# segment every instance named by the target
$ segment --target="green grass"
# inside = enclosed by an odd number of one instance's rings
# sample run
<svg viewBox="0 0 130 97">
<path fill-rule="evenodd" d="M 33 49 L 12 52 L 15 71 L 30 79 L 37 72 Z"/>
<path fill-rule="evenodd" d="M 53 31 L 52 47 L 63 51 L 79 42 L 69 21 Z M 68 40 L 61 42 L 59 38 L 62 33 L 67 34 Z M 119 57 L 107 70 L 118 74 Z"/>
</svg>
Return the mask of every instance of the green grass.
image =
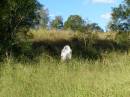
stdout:
<svg viewBox="0 0 130 97">
<path fill-rule="evenodd" d="M 59 60 L 54 59 L 51 57 L 40 57 L 38 63 L 19 63 L 9 59 L 3 63 L 1 63 L 0 80 L 0 97 L 130 97 L 130 58 L 128 55 L 112 53 L 108 55 L 107 56 L 102 63 L 99 60 L 91 61 L 80 59 L 81 58 L 74 59 L 73 58 L 71 62 L 63 63 L 59 62 Z"/>
</svg>

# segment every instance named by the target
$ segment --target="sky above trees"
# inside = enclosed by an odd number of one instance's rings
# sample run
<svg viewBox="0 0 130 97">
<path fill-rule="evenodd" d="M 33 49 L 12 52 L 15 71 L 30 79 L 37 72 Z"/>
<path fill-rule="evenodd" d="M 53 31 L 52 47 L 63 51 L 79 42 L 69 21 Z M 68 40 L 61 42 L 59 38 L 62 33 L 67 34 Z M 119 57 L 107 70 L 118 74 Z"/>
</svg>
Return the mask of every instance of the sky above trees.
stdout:
<svg viewBox="0 0 130 97">
<path fill-rule="evenodd" d="M 51 19 L 52 19 L 56 16 L 58 15 L 62 16 L 64 21 L 66 21 L 69 16 L 71 15 L 75 15 L 75 14 L 79 15 L 83 17 L 83 19 L 88 20 L 91 24 L 91 22 L 95 22 L 99 24 L 99 26 L 100 26 L 104 29 L 105 29 L 107 24 L 111 17 L 110 15 L 112 10 L 112 8 L 118 6 L 121 2 L 122 4 L 123 0 L 38 0 L 41 4 L 45 5 L 45 7 L 49 9 L 49 14 Z"/>
</svg>

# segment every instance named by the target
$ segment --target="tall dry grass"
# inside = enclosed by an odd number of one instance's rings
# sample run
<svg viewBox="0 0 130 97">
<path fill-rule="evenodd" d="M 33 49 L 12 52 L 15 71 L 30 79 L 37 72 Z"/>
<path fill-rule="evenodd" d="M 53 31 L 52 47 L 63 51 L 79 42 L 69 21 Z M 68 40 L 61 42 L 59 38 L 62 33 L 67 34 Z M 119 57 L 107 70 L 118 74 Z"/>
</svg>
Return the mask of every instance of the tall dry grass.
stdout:
<svg viewBox="0 0 130 97">
<path fill-rule="evenodd" d="M 70 31 L 60 30 L 52 30 L 41 29 L 37 30 L 30 30 L 29 34 L 30 32 L 33 36 L 33 41 L 45 41 L 46 40 L 53 41 L 68 40 L 72 39 L 72 38 L 77 34 Z"/>
<path fill-rule="evenodd" d="M 57 60 L 56 60 L 51 57 L 42 57 L 44 56 L 39 57 L 39 62 L 37 63 L 18 63 L 13 60 L 8 59 L 3 63 L 1 63 L 0 72 L 0 97 L 129 97 L 130 95 L 130 64 L 129 56 L 120 54 L 112 53 L 107 56 L 105 63 L 99 61 L 99 60 L 95 61 L 91 61 L 79 59 L 72 59 L 70 62 L 66 63 L 62 63 Z"/>
<path fill-rule="evenodd" d="M 76 37 L 76 38 L 79 37 L 79 39 L 82 34 L 84 35 L 84 33 L 78 32 L 74 32 L 70 30 L 54 30 L 56 29 L 51 30 L 41 29 L 35 30 L 31 29 L 29 33 L 30 34 L 34 35 L 33 36 L 33 40 L 36 41 L 42 41 L 47 40 L 54 41 L 65 40 L 69 40 Z M 98 38 L 103 40 L 104 39 L 109 39 L 114 40 L 116 36 L 118 33 L 116 32 L 94 32 L 90 34 L 95 35 L 97 35 L 97 39 Z M 85 33 L 87 33 L 86 31 Z"/>
</svg>

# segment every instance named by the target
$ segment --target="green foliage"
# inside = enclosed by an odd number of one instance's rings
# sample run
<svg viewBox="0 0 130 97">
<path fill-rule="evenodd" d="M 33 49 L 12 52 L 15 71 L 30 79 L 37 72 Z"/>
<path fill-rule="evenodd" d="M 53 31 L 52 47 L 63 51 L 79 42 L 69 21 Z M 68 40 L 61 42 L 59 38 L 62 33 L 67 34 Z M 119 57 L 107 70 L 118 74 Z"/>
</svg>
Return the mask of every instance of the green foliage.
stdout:
<svg viewBox="0 0 130 97">
<path fill-rule="evenodd" d="M 54 20 L 52 20 L 51 24 L 51 28 L 59 29 L 63 28 L 63 18 L 60 16 L 56 16 Z"/>
<path fill-rule="evenodd" d="M 82 35 L 78 38 L 83 42 L 80 43 L 84 43 L 82 45 L 82 51 L 81 49 L 83 57 L 86 58 L 92 59 L 96 59 L 100 57 L 100 53 L 98 51 L 94 46 L 94 43 L 95 45 L 97 38 L 98 40 L 98 36 L 97 35 L 90 32 L 86 33 L 80 34 Z"/>
<path fill-rule="evenodd" d="M 85 32 L 84 31 L 85 21 L 78 15 L 72 15 L 70 16 L 69 16 L 67 20 L 64 24 L 64 29 L 69 29 L 75 31 Z"/>
<path fill-rule="evenodd" d="M 70 16 L 69 16 L 67 20 L 64 24 L 64 29 L 69 29 L 74 31 L 85 32 L 103 32 L 103 29 L 96 23 L 88 23 L 88 25 L 84 19 L 81 19 L 83 18 L 78 15 L 72 15 Z"/>
<path fill-rule="evenodd" d="M 116 35 L 116 39 L 115 40 L 117 43 L 119 47 L 122 51 L 127 50 L 127 54 L 128 52 L 128 50 L 130 46 L 129 35 L 130 34 L 124 33 L 120 33 Z"/>
<path fill-rule="evenodd" d="M 124 2 L 117 7 L 113 8 L 112 13 L 112 20 L 108 25 L 109 29 L 113 31 L 124 32 L 130 31 L 129 23 L 130 15 L 130 4 L 129 0 L 124 0 Z"/>
<path fill-rule="evenodd" d="M 36 29 L 37 28 L 41 28 L 39 27 L 46 28 L 47 28 L 47 25 L 49 21 L 49 14 L 48 9 L 45 9 L 44 6 L 38 3 L 37 6 L 37 10 L 35 12 L 36 19 L 33 21 L 33 23 Z"/>
<path fill-rule="evenodd" d="M 4 0 L 4 1 L 2 0 L 0 4 L 0 34 L 0 55 L 2 55 L 8 52 L 8 53 L 12 52 L 12 48 L 13 50 L 15 46 L 17 49 L 17 45 L 16 47 L 18 41 L 15 40 L 17 40 L 16 38 L 17 34 L 20 30 L 25 29 L 22 31 L 25 35 L 26 33 L 29 29 L 29 28 L 31 25 L 32 21 L 36 18 L 35 15 L 35 10 L 37 10 L 37 6 L 39 3 L 35 0 Z"/>
<path fill-rule="evenodd" d="M 125 33 L 120 33 L 116 35 L 116 39 L 115 39 L 117 43 L 124 44 L 122 43 L 127 43 L 129 38 L 129 35 Z"/>
<path fill-rule="evenodd" d="M 92 24 L 87 24 L 85 28 L 87 31 L 88 32 L 104 32 L 102 28 L 96 23 L 90 23 Z"/>
</svg>

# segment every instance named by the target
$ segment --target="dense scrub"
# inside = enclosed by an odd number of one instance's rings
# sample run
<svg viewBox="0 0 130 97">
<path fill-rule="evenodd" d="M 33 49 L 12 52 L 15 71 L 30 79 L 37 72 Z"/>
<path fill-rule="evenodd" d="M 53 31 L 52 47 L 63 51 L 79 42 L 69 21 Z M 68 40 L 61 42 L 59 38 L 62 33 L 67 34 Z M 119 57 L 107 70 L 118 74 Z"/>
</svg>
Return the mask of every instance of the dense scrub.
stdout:
<svg viewBox="0 0 130 97">
<path fill-rule="evenodd" d="M 65 45 L 70 45 L 73 51 L 73 57 L 78 57 L 82 58 L 95 59 L 102 58 L 102 54 L 106 53 L 115 52 L 127 52 L 128 54 L 129 44 L 129 36 L 126 32 L 126 34 L 114 33 L 115 32 L 111 33 L 110 32 L 104 33 L 99 32 L 97 33 L 83 33 L 67 31 L 58 31 L 54 30 L 50 31 L 44 30 L 39 30 L 37 31 L 31 32 L 33 37 L 32 42 L 32 47 L 34 50 L 35 54 L 39 54 L 38 55 L 43 53 L 47 53 L 52 56 L 55 57 L 59 57 L 60 55 L 61 50 L 64 46 Z"/>
</svg>

